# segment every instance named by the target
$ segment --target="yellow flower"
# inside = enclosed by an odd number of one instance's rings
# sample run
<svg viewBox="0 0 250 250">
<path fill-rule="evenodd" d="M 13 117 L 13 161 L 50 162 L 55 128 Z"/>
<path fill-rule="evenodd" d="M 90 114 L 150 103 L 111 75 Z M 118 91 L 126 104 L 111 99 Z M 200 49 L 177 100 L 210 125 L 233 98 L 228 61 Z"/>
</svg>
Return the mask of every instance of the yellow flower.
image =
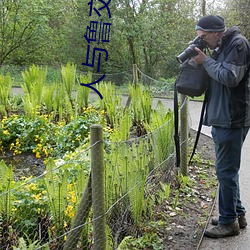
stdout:
<svg viewBox="0 0 250 250">
<path fill-rule="evenodd" d="M 26 186 L 26 189 L 29 191 L 33 191 L 37 190 L 37 185 L 33 183 L 30 183 L 30 184 Z"/>
<path fill-rule="evenodd" d="M 66 209 L 66 211 L 64 211 L 65 215 L 70 216 L 68 217 L 72 218 L 74 217 L 73 206 L 72 205 L 68 205 Z"/>
<path fill-rule="evenodd" d="M 46 157 L 48 157 L 48 152 L 46 147 L 43 147 L 43 150 L 42 150 Z"/>
<path fill-rule="evenodd" d="M 22 151 L 20 151 L 16 149 L 16 151 L 15 149 L 13 155 L 17 155 L 22 153 Z"/>
<path fill-rule="evenodd" d="M 41 199 L 41 193 L 37 194 L 35 196 L 35 194 L 31 196 L 37 201 L 40 201 Z"/>
<path fill-rule="evenodd" d="M 100 113 L 101 115 L 105 115 L 106 111 L 105 113 L 105 110 L 101 110 Z"/>
<path fill-rule="evenodd" d="M 8 130 L 4 130 L 3 133 L 5 135 L 9 135 L 10 134 Z"/>
<path fill-rule="evenodd" d="M 36 158 L 41 158 L 41 156 L 39 152 L 36 152 Z"/>
<path fill-rule="evenodd" d="M 26 177 L 27 176 L 23 176 L 19 178 L 26 181 L 32 180 L 30 179 L 34 178 L 32 176 Z"/>
<path fill-rule="evenodd" d="M 17 211 L 17 208 L 13 207 L 12 209 L 12 213 L 13 212 Z"/>
<path fill-rule="evenodd" d="M 72 195 L 71 200 L 72 203 L 76 203 L 76 196 L 74 195 Z"/>
</svg>

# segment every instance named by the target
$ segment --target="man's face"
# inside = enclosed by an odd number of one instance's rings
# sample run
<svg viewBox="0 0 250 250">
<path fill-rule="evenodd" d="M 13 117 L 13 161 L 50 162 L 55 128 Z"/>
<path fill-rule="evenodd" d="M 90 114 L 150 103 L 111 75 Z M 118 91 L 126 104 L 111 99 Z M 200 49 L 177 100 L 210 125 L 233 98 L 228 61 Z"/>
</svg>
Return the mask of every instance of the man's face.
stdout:
<svg viewBox="0 0 250 250">
<path fill-rule="evenodd" d="M 202 38 L 207 43 L 209 48 L 211 49 L 215 49 L 218 45 L 219 39 L 220 41 L 221 33 L 222 32 L 208 32 L 201 30 L 197 30 L 196 32 L 198 36 Z"/>
</svg>

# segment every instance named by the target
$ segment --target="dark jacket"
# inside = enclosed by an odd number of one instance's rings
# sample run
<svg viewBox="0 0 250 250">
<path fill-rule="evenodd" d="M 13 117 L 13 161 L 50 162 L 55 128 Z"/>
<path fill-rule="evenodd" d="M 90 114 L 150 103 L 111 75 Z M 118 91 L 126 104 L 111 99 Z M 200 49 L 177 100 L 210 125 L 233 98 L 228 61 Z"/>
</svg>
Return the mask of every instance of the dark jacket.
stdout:
<svg viewBox="0 0 250 250">
<path fill-rule="evenodd" d="M 208 95 L 208 100 L 205 117 L 204 118 L 204 125 L 213 126 L 217 126 L 225 128 L 238 128 L 248 126 L 250 126 L 250 77 L 249 73 L 250 57 L 250 46 L 247 40 L 240 34 L 240 30 L 236 27 L 233 27 L 225 32 L 218 50 L 214 50 L 212 57 L 207 57 L 203 64 L 205 69 L 211 78 Z"/>
</svg>

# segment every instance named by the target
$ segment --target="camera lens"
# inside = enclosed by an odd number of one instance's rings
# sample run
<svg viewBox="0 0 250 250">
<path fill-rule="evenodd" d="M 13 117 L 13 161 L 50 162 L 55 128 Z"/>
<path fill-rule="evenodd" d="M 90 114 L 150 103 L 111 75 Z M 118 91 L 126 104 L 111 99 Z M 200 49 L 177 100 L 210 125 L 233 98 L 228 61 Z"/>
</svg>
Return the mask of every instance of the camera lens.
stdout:
<svg viewBox="0 0 250 250">
<path fill-rule="evenodd" d="M 198 54 L 195 50 L 194 48 L 197 46 L 193 44 L 192 43 L 189 47 L 184 50 L 181 54 L 177 56 L 177 60 L 179 63 L 183 63 L 185 61 L 189 58 L 194 56 Z"/>
<path fill-rule="evenodd" d="M 181 63 L 182 63 L 187 60 L 187 59 L 196 55 L 198 55 L 199 54 L 195 51 L 195 47 L 197 47 L 201 50 L 205 49 L 207 46 L 207 44 L 201 37 L 197 36 L 192 42 L 181 54 L 176 57 L 178 62 Z"/>
</svg>

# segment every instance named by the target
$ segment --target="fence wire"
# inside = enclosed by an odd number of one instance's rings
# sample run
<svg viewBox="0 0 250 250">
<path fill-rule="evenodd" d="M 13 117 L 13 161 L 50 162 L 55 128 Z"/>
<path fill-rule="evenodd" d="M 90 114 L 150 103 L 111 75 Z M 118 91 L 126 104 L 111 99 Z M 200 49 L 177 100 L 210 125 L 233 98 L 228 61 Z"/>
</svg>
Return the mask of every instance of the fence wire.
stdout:
<svg viewBox="0 0 250 250">
<path fill-rule="evenodd" d="M 167 96 L 173 96 L 174 86 L 174 80 L 167 80 L 165 79 L 157 80 L 149 76 L 144 73 L 138 68 L 137 68 L 139 75 L 140 76 L 139 81 L 144 85 L 149 87 L 154 95 Z"/>
</svg>

